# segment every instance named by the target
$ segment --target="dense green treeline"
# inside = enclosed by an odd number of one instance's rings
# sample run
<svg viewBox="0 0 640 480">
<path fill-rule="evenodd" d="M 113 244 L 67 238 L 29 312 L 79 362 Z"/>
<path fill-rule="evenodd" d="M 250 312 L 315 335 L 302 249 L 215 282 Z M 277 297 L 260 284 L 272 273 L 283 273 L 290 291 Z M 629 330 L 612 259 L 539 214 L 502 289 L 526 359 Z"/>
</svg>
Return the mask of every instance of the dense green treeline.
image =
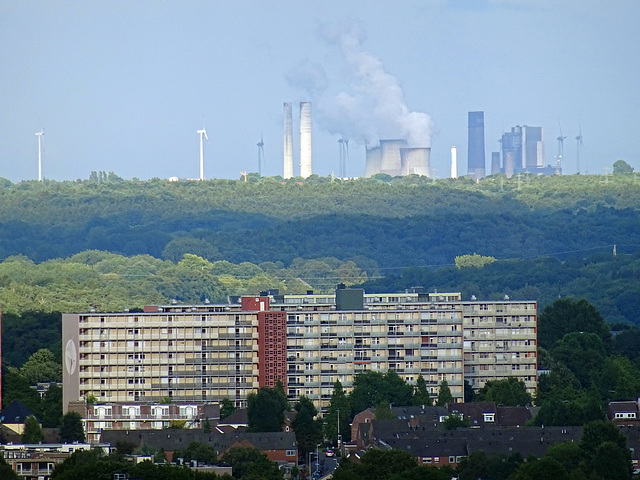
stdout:
<svg viewBox="0 0 640 480">
<path fill-rule="evenodd" d="M 37 262 L 69 256 L 84 250 L 105 250 L 129 256 L 148 254 L 160 259 L 171 241 L 185 237 L 208 242 L 202 246 L 210 255 L 209 260 L 225 259 L 236 263 L 278 261 L 288 264 L 296 257 L 311 258 L 333 256 L 342 259 L 359 255 L 375 260 L 384 268 L 451 263 L 454 256 L 475 251 L 501 258 L 526 257 L 599 247 L 615 244 L 640 245 L 640 185 L 635 174 L 604 176 L 489 178 L 477 184 L 467 179 L 434 180 L 414 176 L 392 179 L 362 179 L 345 182 L 313 176 L 303 182 L 298 179 L 259 178 L 253 182 L 214 180 L 202 182 L 132 181 L 36 182 L 2 183 L 0 194 L 0 259 L 22 253 Z"/>
</svg>

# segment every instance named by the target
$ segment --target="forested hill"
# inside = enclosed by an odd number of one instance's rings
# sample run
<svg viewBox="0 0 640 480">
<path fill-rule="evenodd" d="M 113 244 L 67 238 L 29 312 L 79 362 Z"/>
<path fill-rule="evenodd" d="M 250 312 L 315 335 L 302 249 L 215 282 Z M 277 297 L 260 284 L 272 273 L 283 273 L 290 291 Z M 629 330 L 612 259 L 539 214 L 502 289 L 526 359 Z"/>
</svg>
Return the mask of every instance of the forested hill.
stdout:
<svg viewBox="0 0 640 480">
<path fill-rule="evenodd" d="M 146 254 L 176 261 L 187 251 L 211 260 L 290 263 L 296 258 L 335 257 L 341 259 L 369 259 L 382 268 L 451 264 L 455 256 L 475 252 L 500 258 L 524 258 L 542 255 L 578 255 L 617 244 L 619 251 L 635 251 L 640 244 L 640 180 L 633 174 L 604 176 L 496 177 L 477 183 L 464 179 L 435 181 L 421 177 L 359 179 L 345 182 L 313 176 L 305 180 L 249 177 L 250 181 L 218 180 L 200 182 L 126 181 L 105 174 L 104 181 L 51 182 L 25 182 L 14 184 L 0 179 L 0 260 L 22 253 L 37 262 L 66 257 L 86 250 L 95 249 L 126 255 Z"/>
<path fill-rule="evenodd" d="M 132 308 L 173 299 L 187 302 L 224 300 L 229 294 L 252 294 L 266 288 L 279 288 L 284 292 L 331 291 L 337 283 L 364 284 L 367 291 L 397 291 L 412 286 L 455 289 L 465 296 L 527 298 L 545 304 L 560 296 L 586 297 L 610 320 L 640 324 L 640 177 L 630 173 L 605 176 L 491 177 L 477 183 L 465 178 L 433 180 L 414 176 L 393 179 L 385 175 L 345 182 L 316 176 L 286 180 L 249 175 L 248 182 L 229 180 L 167 182 L 163 180 L 125 181 L 112 174 L 75 182 L 11 182 L 0 179 L 0 302 L 4 312 L 85 310 L 90 304 L 101 309 Z M 475 253 L 500 260 L 483 268 L 454 268 L 455 257 Z"/>
</svg>

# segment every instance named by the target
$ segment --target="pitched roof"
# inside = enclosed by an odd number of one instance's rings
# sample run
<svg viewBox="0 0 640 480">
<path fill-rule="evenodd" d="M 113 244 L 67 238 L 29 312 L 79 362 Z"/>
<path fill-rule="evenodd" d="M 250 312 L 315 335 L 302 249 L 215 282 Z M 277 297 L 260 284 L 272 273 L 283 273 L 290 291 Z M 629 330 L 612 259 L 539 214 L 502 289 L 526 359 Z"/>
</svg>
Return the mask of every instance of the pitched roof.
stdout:
<svg viewBox="0 0 640 480">
<path fill-rule="evenodd" d="M 137 445 L 149 445 L 169 451 L 174 451 L 183 449 L 193 442 L 205 443 L 215 448 L 219 455 L 236 444 L 250 444 L 262 451 L 275 450 L 287 450 L 296 449 L 297 445 L 294 433 L 276 432 L 261 432 L 253 433 L 242 431 L 235 431 L 224 434 L 214 432 L 206 433 L 199 430 L 179 429 L 167 429 L 163 430 L 104 430 L 101 437 L 101 441 L 112 445 L 116 445 L 121 442 L 131 442 Z"/>
<path fill-rule="evenodd" d="M 3 409 L 0 413 L 0 422 L 7 424 L 24 424 L 27 417 L 34 415 L 32 411 L 26 406 L 18 400 L 14 400 L 9 406 Z"/>
</svg>

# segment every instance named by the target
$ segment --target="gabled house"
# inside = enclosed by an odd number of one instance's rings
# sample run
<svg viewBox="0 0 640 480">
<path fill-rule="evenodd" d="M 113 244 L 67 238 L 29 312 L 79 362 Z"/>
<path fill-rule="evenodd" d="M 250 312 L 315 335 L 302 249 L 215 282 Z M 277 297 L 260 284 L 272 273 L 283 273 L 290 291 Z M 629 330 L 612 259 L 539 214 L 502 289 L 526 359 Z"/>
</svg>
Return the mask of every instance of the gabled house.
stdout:
<svg viewBox="0 0 640 480">
<path fill-rule="evenodd" d="M 618 425 L 640 425 L 640 414 L 638 402 L 630 401 L 615 401 L 609 403 L 607 407 L 607 418 Z"/>
</svg>

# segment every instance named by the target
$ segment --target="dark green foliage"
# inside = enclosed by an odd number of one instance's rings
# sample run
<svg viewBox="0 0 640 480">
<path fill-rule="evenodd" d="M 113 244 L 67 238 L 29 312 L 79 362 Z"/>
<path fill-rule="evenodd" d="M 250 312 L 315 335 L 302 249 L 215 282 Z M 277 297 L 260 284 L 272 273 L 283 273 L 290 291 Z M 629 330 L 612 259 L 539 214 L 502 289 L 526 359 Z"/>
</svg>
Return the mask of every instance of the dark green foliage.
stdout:
<svg viewBox="0 0 640 480">
<path fill-rule="evenodd" d="M 432 401 L 430 394 L 426 386 L 426 382 L 421 374 L 420 374 L 416 380 L 416 384 L 414 388 L 413 401 L 412 400 L 413 405 L 420 405 L 431 406 L 433 402 Z"/>
<path fill-rule="evenodd" d="M 444 423 L 444 428 L 447 430 L 455 430 L 458 428 L 469 427 L 470 423 L 468 419 L 464 418 L 464 416 L 458 413 L 451 413 L 445 418 Z"/>
<path fill-rule="evenodd" d="M 0 259 L 22 254 L 37 262 L 74 255 L 87 250 L 109 251 L 129 256 L 150 255 L 160 259 L 165 251 L 176 261 L 181 253 L 195 253 L 210 260 L 219 250 L 221 258 L 238 263 L 281 262 L 288 267 L 295 258 L 335 257 L 343 261 L 364 257 L 377 260 L 383 268 L 405 265 L 451 265 L 455 257 L 473 253 L 500 258 L 535 257 L 532 261 L 495 262 L 480 269 L 462 269 L 455 280 L 450 271 L 433 278 L 433 269 L 422 270 L 417 282 L 401 281 L 400 290 L 409 285 L 423 285 L 428 288 L 468 282 L 467 294 L 478 286 L 482 293 L 508 294 L 513 298 L 537 294 L 543 306 L 560 293 L 586 296 L 608 317 L 619 321 L 638 311 L 632 296 L 618 305 L 617 298 L 630 288 L 634 268 L 623 257 L 640 244 L 639 194 L 632 175 L 614 175 L 607 183 L 577 176 L 527 177 L 525 185 L 515 179 L 489 178 L 477 184 L 464 179 L 433 180 L 419 177 L 362 179 L 346 182 L 314 177 L 300 182 L 266 177 L 254 178 L 248 183 L 232 180 L 213 180 L 205 182 L 124 181 L 108 174 L 98 175 L 91 182 L 25 182 L 5 185 L 0 192 Z M 590 248 L 608 252 L 623 238 L 626 245 L 618 245 L 618 257 L 607 256 L 608 269 L 597 272 L 598 265 L 583 259 L 563 263 L 539 256 L 555 254 L 566 261 Z M 48 296 L 21 296 L 43 302 L 41 308 L 50 309 Z M 0 274 L 0 287 L 7 288 L 14 278 Z M 38 285 L 47 291 L 46 279 Z M 593 281 L 580 280 L 589 275 Z M 17 305 L 16 312 L 26 307 Z"/>
<path fill-rule="evenodd" d="M 450 403 L 453 403 L 453 396 L 446 380 L 443 380 L 439 387 L 439 391 L 436 403 L 437 406 L 445 406 Z"/>
<path fill-rule="evenodd" d="M 184 462 L 190 462 L 192 459 L 209 465 L 215 465 L 217 462 L 217 454 L 215 448 L 209 445 L 199 442 L 191 442 L 185 449 L 174 452 L 173 459 L 182 458 Z"/>
<path fill-rule="evenodd" d="M 85 442 L 85 434 L 82 422 L 82 418 L 80 414 L 76 412 L 67 412 L 63 417 L 59 435 L 61 443 Z"/>
<path fill-rule="evenodd" d="M 550 352 L 553 358 L 558 362 L 566 366 L 575 376 L 583 388 L 587 388 L 590 384 L 596 380 L 602 370 L 606 354 L 606 347 L 601 337 L 594 333 L 573 332 L 566 335 L 554 343 L 554 347 Z"/>
<path fill-rule="evenodd" d="M 292 423 L 292 427 L 295 433 L 301 459 L 307 458 L 307 453 L 315 449 L 317 444 L 321 443 L 323 439 L 322 428 L 322 424 L 320 420 L 316 418 L 318 412 L 313 403 L 307 396 L 301 396 L 295 407 L 297 413 Z"/>
<path fill-rule="evenodd" d="M 514 480 L 569 480 L 568 474 L 560 462 L 552 458 L 544 457 L 541 459 L 529 459 L 520 466 L 510 479 Z"/>
<path fill-rule="evenodd" d="M 6 461 L 2 455 L 0 455 L 0 478 L 4 480 L 19 480 L 18 476 L 11 467 Z"/>
<path fill-rule="evenodd" d="M 324 418 L 324 435 L 328 440 L 330 444 L 337 445 L 338 441 L 338 429 L 343 442 L 349 441 L 351 436 L 350 423 L 350 415 L 351 409 L 349 399 L 345 393 L 342 385 L 340 381 L 335 381 L 334 387 L 328 408 Z"/>
<path fill-rule="evenodd" d="M 281 480 L 283 477 L 283 473 L 278 467 L 277 463 L 271 461 L 262 453 L 258 449 L 249 447 L 234 447 L 223 454 L 220 460 L 226 465 L 230 465 L 233 469 L 233 477 L 238 480 Z"/>
<path fill-rule="evenodd" d="M 576 300 L 569 298 L 562 298 L 545 307 L 538 319 L 538 341 L 541 346 L 548 349 L 552 347 L 567 334 L 579 332 L 584 333 L 592 333 L 600 337 L 606 350 L 610 345 L 610 330 L 598 311 L 584 299 Z"/>
<path fill-rule="evenodd" d="M 579 446 L 583 453 L 588 466 L 596 473 L 607 479 L 616 480 L 630 479 L 632 470 L 630 451 L 627 447 L 626 438 L 614 424 L 608 421 L 597 421 L 585 424 L 582 437 Z"/>
<path fill-rule="evenodd" d="M 514 377 L 510 377 L 502 380 L 494 380 L 486 382 L 484 386 L 479 391 L 477 397 L 477 401 L 485 401 L 494 402 L 499 405 L 512 406 L 523 406 L 530 405 L 532 401 L 530 394 L 526 391 L 526 387 L 523 381 Z"/>
<path fill-rule="evenodd" d="M 395 371 L 389 371 L 383 374 L 375 371 L 367 371 L 359 374 L 355 377 L 352 390 L 349 395 L 349 399 L 351 404 L 351 416 L 367 408 L 376 406 L 382 402 L 399 406 L 412 405 L 413 387 L 402 380 Z"/>
<path fill-rule="evenodd" d="M 61 360 L 61 314 L 57 312 L 44 312 L 26 311 L 19 315 L 7 311 L 6 301 L 3 305 L 2 320 L 2 354 L 3 366 L 8 365 L 19 367 L 25 364 L 31 355 L 42 349 L 47 349 L 52 352 L 55 360 L 60 364 Z"/>
<path fill-rule="evenodd" d="M 273 388 L 265 387 L 258 390 L 258 392 L 249 394 L 247 401 L 248 429 L 252 432 L 274 432 L 282 430 L 284 419 L 284 411 L 288 409 L 288 402 L 281 385 Z"/>
<path fill-rule="evenodd" d="M 22 434 L 22 442 L 28 444 L 33 444 L 38 443 L 44 440 L 44 436 L 41 425 L 35 417 L 31 415 L 25 419 L 24 430 Z"/>
<path fill-rule="evenodd" d="M 220 405 L 220 418 L 223 419 L 230 415 L 237 410 L 237 409 L 233 403 L 230 399 L 225 397 L 221 400 Z"/>
<path fill-rule="evenodd" d="M 459 480 L 476 480 L 480 478 L 491 480 L 507 480 L 518 468 L 522 464 L 523 460 L 520 454 L 516 452 L 510 455 L 503 455 L 489 456 L 482 450 L 472 452 L 469 456 L 463 458 L 458 467 L 458 476 Z"/>
<path fill-rule="evenodd" d="M 373 449 L 367 451 L 361 458 L 359 465 L 348 461 L 341 461 L 333 476 L 334 480 L 347 480 L 356 479 L 379 480 L 386 480 L 397 474 L 413 469 L 416 465 L 416 460 L 410 453 L 398 450 L 381 450 Z"/>
<path fill-rule="evenodd" d="M 41 408 L 40 410 L 43 427 L 48 428 L 55 428 L 60 426 L 62 421 L 62 388 L 53 382 L 50 386 L 41 403 Z"/>
<path fill-rule="evenodd" d="M 52 480 L 112 480 L 115 473 L 126 474 L 132 479 L 143 480 L 213 480 L 226 477 L 220 477 L 210 473 L 196 472 L 185 466 L 162 464 L 158 465 L 150 462 L 143 462 L 135 465 L 119 453 L 108 455 L 103 454 L 102 450 L 96 449 L 85 451 L 76 451 L 68 458 L 56 466 L 52 475 Z"/>
</svg>

